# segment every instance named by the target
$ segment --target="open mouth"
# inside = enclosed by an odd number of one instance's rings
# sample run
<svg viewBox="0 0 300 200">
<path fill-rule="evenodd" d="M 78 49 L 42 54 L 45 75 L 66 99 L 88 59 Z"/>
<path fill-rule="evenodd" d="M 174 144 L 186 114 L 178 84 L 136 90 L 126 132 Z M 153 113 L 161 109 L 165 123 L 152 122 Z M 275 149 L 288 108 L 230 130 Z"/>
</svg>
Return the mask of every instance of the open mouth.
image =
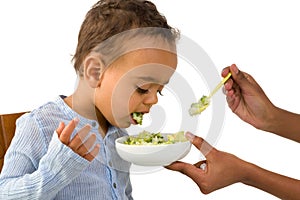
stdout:
<svg viewBox="0 0 300 200">
<path fill-rule="evenodd" d="M 137 124 L 142 125 L 143 115 L 145 113 L 139 112 L 133 112 L 135 113 L 131 113 L 131 118 L 134 123 L 132 124 Z"/>
</svg>

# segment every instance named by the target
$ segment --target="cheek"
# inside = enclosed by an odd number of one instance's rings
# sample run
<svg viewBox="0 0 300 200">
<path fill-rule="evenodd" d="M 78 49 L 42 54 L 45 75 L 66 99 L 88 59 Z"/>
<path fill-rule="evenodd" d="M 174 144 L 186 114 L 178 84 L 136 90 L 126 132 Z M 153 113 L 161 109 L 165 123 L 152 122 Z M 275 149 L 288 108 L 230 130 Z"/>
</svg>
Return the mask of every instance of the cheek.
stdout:
<svg viewBox="0 0 300 200">
<path fill-rule="evenodd" d="M 121 118 L 128 115 L 129 114 L 134 110 L 135 110 L 136 106 L 138 103 L 138 99 L 134 93 L 134 92 L 131 91 L 124 87 L 118 87 L 120 88 L 116 88 L 112 94 L 111 98 L 111 102 L 112 114 L 117 118 Z"/>
<path fill-rule="evenodd" d="M 139 105 L 142 104 L 143 100 L 143 97 L 142 99 L 141 95 L 135 93 L 133 94 L 132 94 L 129 100 L 129 105 L 128 103 L 129 109 L 131 112 L 136 110 Z"/>
<path fill-rule="evenodd" d="M 113 115 L 118 118 L 119 117 L 123 118 L 122 117 L 126 116 L 134 111 L 135 111 L 139 104 L 138 98 L 136 98 L 133 96 L 128 96 L 127 94 L 127 98 L 123 98 L 125 97 L 123 96 L 120 98 L 114 98 L 116 99 L 111 102 L 113 102 L 112 109 Z"/>
</svg>

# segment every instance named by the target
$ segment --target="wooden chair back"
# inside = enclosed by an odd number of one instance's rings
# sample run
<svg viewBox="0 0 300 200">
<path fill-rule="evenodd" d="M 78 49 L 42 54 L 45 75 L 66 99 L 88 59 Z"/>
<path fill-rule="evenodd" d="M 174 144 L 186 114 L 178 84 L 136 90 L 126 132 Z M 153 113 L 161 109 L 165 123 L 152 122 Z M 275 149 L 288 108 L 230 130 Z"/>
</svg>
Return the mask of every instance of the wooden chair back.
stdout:
<svg viewBox="0 0 300 200">
<path fill-rule="evenodd" d="M 5 114 L 0 114 L 0 172 L 1 172 L 4 160 L 4 156 L 8 148 L 15 133 L 16 125 L 16 120 L 22 115 L 26 113 L 27 112 L 19 112 L 21 113 Z"/>
</svg>

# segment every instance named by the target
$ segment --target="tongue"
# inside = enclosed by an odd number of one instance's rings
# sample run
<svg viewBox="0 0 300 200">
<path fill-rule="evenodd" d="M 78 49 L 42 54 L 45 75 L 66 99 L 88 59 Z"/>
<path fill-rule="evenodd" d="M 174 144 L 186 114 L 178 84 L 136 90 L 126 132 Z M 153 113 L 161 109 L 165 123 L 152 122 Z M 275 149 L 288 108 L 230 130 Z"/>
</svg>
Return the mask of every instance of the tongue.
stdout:
<svg viewBox="0 0 300 200">
<path fill-rule="evenodd" d="M 138 124 L 136 120 L 132 118 L 134 117 L 131 115 L 130 114 L 130 118 L 131 124 L 135 125 Z"/>
</svg>

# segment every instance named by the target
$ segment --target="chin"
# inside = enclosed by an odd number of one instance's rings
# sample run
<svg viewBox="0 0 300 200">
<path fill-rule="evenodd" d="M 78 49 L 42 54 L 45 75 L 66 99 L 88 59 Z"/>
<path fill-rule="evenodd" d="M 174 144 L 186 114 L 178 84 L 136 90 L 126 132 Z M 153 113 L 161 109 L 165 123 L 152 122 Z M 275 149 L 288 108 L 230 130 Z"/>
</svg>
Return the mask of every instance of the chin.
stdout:
<svg viewBox="0 0 300 200">
<path fill-rule="evenodd" d="M 114 122 L 112 125 L 119 128 L 126 128 L 130 127 L 131 123 L 129 122 L 123 121 L 119 121 L 121 122 Z"/>
</svg>

